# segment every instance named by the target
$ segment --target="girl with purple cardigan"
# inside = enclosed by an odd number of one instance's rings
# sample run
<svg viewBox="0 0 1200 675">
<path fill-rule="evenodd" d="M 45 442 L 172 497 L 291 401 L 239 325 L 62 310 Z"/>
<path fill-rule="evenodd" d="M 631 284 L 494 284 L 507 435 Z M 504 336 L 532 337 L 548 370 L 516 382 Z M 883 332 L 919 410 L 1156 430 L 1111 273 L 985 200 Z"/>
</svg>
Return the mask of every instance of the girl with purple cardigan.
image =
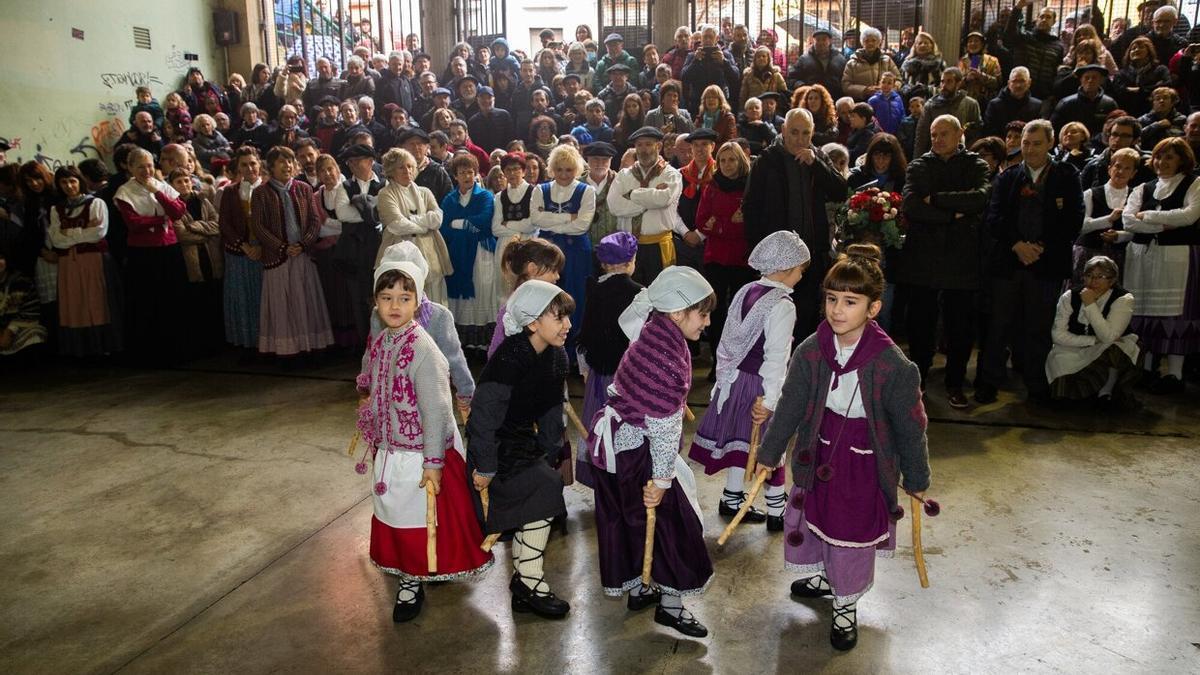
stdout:
<svg viewBox="0 0 1200 675">
<path fill-rule="evenodd" d="M 905 515 L 897 500 L 897 485 L 920 498 L 930 482 L 926 434 L 927 418 L 921 398 L 919 371 L 873 319 L 880 312 L 884 280 L 877 246 L 854 243 L 825 276 L 824 322 L 794 352 L 775 414 L 768 425 L 759 454 L 757 471 L 772 471 L 781 464 L 791 435 L 798 434 L 792 464 L 794 485 L 785 517 L 785 565 L 803 576 L 790 586 L 794 598 L 833 597 L 832 646 L 844 652 L 857 643 L 856 601 L 873 585 L 875 556 L 890 557 L 895 549 L 895 522 Z"/>
<path fill-rule="evenodd" d="M 634 612 L 656 605 L 655 622 L 693 637 L 705 637 L 709 631 L 683 606 L 682 597 L 702 594 L 712 577 L 712 564 L 706 549 L 694 475 L 679 453 L 686 397 L 691 384 L 691 358 L 686 341 L 698 339 L 716 302 L 712 287 L 695 269 L 672 265 L 661 272 L 647 289 L 641 290 L 618 320 L 631 341 L 609 386 L 609 399 L 593 421 L 588 446 L 592 470 L 601 582 L 606 595 L 619 596 L 628 592 L 627 607 Z M 657 509 L 650 585 L 641 582 L 648 507 Z"/>
</svg>

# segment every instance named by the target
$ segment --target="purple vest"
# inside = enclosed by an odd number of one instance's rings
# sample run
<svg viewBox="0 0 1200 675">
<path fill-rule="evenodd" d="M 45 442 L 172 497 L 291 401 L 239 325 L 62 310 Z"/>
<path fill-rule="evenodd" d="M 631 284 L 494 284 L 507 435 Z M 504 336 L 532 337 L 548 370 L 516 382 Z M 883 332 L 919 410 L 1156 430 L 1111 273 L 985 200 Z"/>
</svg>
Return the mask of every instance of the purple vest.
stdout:
<svg viewBox="0 0 1200 675">
<path fill-rule="evenodd" d="M 738 365 L 738 370 L 752 374 L 757 375 L 763 363 L 765 356 L 765 333 L 760 335 L 750 350 Z M 754 284 L 747 291 L 743 299 L 741 316 L 747 316 L 757 301 L 773 289 L 770 285 Z"/>
</svg>

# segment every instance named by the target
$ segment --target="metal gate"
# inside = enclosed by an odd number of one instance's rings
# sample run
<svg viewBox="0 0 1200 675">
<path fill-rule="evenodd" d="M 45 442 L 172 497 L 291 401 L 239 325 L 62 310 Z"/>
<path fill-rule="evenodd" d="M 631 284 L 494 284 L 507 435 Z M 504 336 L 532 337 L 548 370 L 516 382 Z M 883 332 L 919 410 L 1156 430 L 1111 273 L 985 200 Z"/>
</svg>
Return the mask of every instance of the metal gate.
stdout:
<svg viewBox="0 0 1200 675">
<path fill-rule="evenodd" d="M 420 0 L 274 0 L 275 47 L 274 54 L 268 54 L 268 65 L 283 63 L 290 56 L 299 55 L 305 58 L 310 76 L 315 76 L 315 61 L 321 57 L 329 58 L 340 70 L 356 46 L 366 46 L 373 54 L 402 49 L 419 50 L 423 43 Z"/>
<path fill-rule="evenodd" d="M 598 34 L 594 37 L 601 54 L 605 49 L 602 42 L 607 35 L 614 32 L 622 35 L 627 50 L 640 61 L 642 53 L 642 47 L 646 44 L 652 42 L 651 31 L 653 8 L 653 0 L 597 0 L 598 8 Z M 663 51 L 670 45 L 660 46 Z"/>
<path fill-rule="evenodd" d="M 1140 20 L 1138 6 L 1143 0 L 1050 0 L 1045 4 L 1057 11 L 1058 19 L 1057 31 L 1071 33 L 1076 27 L 1086 24 L 1094 25 L 1101 37 L 1108 36 L 1114 40 L 1123 32 L 1138 25 Z M 963 37 L 972 30 L 987 33 L 990 29 L 1003 34 L 1006 20 L 1013 4 L 1010 0 L 967 0 L 964 13 Z M 1175 32 L 1193 42 L 1197 36 L 1197 26 L 1200 22 L 1200 3 L 1196 0 L 1183 0 L 1179 5 L 1180 19 Z M 1029 7 L 1025 25 L 1030 26 L 1035 18 L 1034 9 Z"/>
<path fill-rule="evenodd" d="M 506 14 L 507 0 L 457 0 L 455 4 L 455 21 L 458 40 L 468 42 L 474 49 L 482 45 L 487 46 L 497 38 L 506 36 L 507 20 Z"/>
<path fill-rule="evenodd" d="M 921 25 L 922 0 L 690 0 L 690 15 L 693 27 L 705 23 L 719 26 L 723 40 L 730 41 L 733 26 L 740 24 L 747 27 L 751 39 L 756 41 L 762 30 L 775 30 L 778 39 L 777 46 L 788 54 L 788 63 L 792 63 L 803 49 L 812 33 L 820 27 L 832 31 L 836 44 L 840 44 L 845 31 L 871 26 L 883 33 L 885 46 L 899 45 L 902 31 Z"/>
</svg>

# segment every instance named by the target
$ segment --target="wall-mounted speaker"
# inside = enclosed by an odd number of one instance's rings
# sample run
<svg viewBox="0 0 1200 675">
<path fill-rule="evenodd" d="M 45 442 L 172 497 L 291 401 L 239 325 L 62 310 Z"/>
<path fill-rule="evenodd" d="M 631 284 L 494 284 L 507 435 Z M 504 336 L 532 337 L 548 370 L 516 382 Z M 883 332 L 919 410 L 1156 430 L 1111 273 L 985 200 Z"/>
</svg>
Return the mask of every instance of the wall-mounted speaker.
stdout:
<svg viewBox="0 0 1200 675">
<path fill-rule="evenodd" d="M 229 10 L 213 10 L 213 18 L 214 38 L 217 45 L 222 46 L 227 46 L 239 44 L 238 17 L 237 12 Z"/>
</svg>

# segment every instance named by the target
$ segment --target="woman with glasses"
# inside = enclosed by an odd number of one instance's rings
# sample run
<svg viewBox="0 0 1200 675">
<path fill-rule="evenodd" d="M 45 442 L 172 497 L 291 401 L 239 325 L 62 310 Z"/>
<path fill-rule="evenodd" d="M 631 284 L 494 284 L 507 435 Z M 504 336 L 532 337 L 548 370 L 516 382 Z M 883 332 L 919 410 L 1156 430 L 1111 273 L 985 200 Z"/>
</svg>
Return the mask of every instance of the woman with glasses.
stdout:
<svg viewBox="0 0 1200 675">
<path fill-rule="evenodd" d="M 1134 308 L 1134 296 L 1117 283 L 1119 271 L 1116 262 L 1105 256 L 1095 256 L 1086 262 L 1082 286 L 1075 286 L 1060 297 L 1052 330 L 1053 345 L 1046 362 L 1046 371 L 1053 397 L 1062 399 L 1094 401 L 1101 409 L 1127 409 L 1136 405 L 1128 386 L 1137 378 L 1138 337 L 1129 330 Z"/>
</svg>

